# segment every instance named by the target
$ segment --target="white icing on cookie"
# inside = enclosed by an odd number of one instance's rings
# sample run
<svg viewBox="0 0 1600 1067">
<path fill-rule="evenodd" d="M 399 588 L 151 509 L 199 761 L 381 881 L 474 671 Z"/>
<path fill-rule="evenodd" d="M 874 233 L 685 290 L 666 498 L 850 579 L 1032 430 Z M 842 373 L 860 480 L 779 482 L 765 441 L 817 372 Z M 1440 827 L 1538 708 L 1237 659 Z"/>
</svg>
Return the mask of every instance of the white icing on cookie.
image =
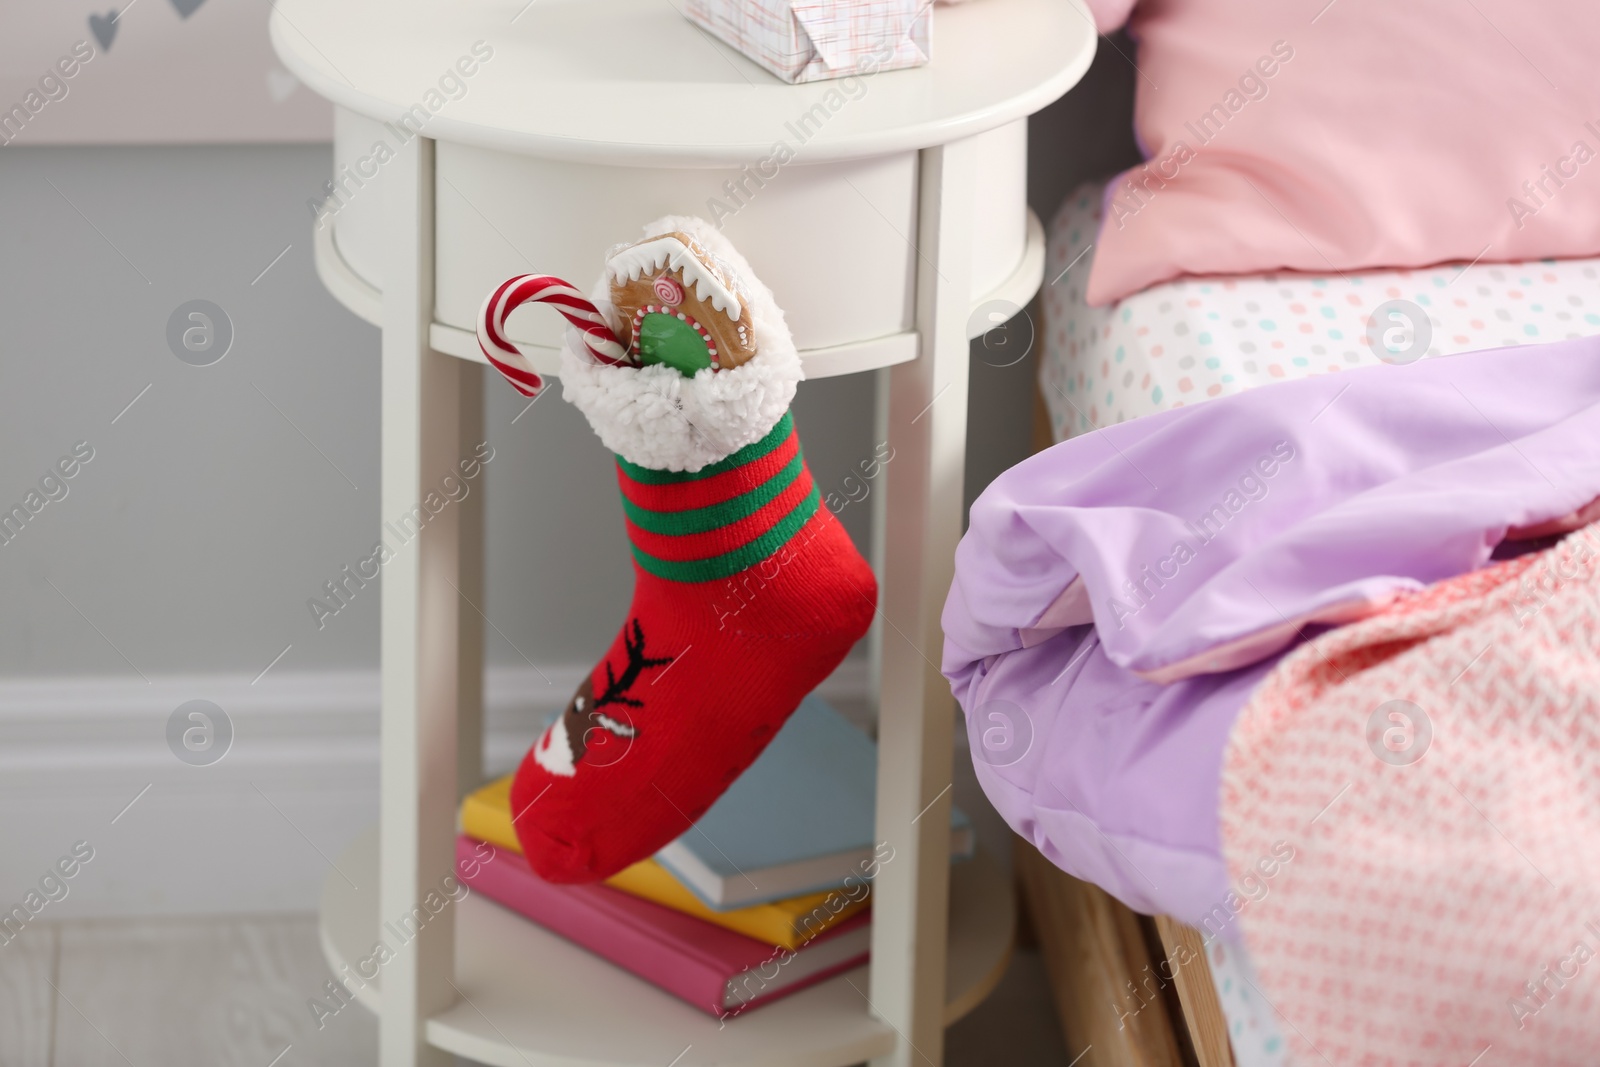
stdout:
<svg viewBox="0 0 1600 1067">
<path fill-rule="evenodd" d="M 686 285 L 693 287 L 699 300 L 708 302 L 732 321 L 738 322 L 741 314 L 741 305 L 733 289 L 711 269 L 707 269 L 696 255 L 676 237 L 665 236 L 620 249 L 607 261 L 606 270 L 611 281 L 615 283 L 637 280 L 646 273 L 667 269 L 679 271 Z"/>
</svg>

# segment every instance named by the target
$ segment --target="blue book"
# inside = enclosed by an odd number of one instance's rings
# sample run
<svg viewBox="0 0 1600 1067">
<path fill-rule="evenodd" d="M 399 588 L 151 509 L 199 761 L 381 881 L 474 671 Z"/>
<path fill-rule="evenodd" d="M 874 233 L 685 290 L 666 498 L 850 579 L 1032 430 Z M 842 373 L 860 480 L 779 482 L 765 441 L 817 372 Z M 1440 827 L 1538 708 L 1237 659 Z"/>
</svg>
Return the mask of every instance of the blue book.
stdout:
<svg viewBox="0 0 1600 1067">
<path fill-rule="evenodd" d="M 722 911 L 845 887 L 853 874 L 853 885 L 874 873 L 876 761 L 876 744 L 824 701 L 808 695 L 760 756 L 690 830 L 657 853 L 655 858 L 711 909 Z M 951 808 L 951 853 L 956 858 L 971 857 L 976 838 L 967 816 Z"/>
</svg>

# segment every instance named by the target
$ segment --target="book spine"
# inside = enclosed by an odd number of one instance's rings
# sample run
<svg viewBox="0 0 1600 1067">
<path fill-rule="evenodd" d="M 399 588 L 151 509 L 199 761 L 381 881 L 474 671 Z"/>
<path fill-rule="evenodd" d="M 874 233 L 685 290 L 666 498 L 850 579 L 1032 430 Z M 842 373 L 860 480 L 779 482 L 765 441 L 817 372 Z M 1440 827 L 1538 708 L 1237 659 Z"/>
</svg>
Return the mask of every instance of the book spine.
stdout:
<svg viewBox="0 0 1600 1067">
<path fill-rule="evenodd" d="M 496 902 L 714 1016 L 720 1016 L 728 976 L 648 936 L 634 923 L 612 914 L 596 895 L 549 885 L 532 874 L 521 857 L 498 848 L 493 862 L 477 862 L 477 876 L 468 877 L 466 860 L 474 856 L 470 838 L 458 838 L 458 872 L 462 882 Z"/>
</svg>

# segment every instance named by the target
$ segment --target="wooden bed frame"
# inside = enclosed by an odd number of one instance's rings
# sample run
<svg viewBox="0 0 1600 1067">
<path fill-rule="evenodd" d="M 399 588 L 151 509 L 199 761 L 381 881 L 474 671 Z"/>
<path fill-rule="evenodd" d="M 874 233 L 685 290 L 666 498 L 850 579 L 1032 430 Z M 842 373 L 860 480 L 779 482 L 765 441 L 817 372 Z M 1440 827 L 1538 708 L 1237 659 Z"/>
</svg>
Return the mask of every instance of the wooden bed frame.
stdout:
<svg viewBox="0 0 1600 1067">
<path fill-rule="evenodd" d="M 1161 966 L 1166 960 L 1204 954 L 1202 934 L 1166 916 L 1139 915 L 1099 888 L 1072 877 L 1053 865 L 1027 841 L 1017 838 L 1014 864 L 1025 921 L 1041 950 L 1072 1063 L 1084 1067 L 1235 1067 L 1225 1020 L 1208 968 Z M 1036 385 L 1033 438 L 1035 452 L 1054 444 L 1047 408 Z"/>
</svg>

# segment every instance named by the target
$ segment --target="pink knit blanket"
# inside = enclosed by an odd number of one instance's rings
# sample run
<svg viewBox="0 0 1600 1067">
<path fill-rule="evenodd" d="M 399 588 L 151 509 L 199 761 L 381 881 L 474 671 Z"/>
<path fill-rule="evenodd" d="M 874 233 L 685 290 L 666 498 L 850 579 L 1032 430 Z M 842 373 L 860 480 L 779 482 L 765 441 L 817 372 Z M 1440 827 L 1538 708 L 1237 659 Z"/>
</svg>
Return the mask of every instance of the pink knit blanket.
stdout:
<svg viewBox="0 0 1600 1067">
<path fill-rule="evenodd" d="M 1286 656 L 1255 691 L 1234 727 L 1226 759 L 1222 796 L 1223 844 L 1235 891 L 1221 906 L 1238 913 L 1264 998 L 1275 1008 L 1296 1065 L 1444 1065 L 1478 1067 L 1600 1064 L 1600 530 L 1600 523 L 1579 530 L 1549 549 L 1452 578 L 1400 599 L 1380 614 L 1324 633 Z"/>
</svg>

